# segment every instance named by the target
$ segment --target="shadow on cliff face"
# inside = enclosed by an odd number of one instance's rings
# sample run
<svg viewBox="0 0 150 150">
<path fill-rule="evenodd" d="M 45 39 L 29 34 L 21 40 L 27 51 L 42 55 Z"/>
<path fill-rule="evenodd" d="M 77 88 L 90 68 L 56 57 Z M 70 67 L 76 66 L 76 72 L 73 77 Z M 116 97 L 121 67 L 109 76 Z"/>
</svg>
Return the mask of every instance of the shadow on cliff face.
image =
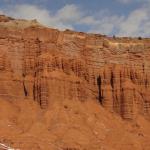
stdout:
<svg viewBox="0 0 150 150">
<path fill-rule="evenodd" d="M 98 99 L 101 105 L 102 105 L 103 101 L 103 98 L 101 94 L 101 84 L 102 84 L 101 80 L 101 76 L 100 75 L 97 77 L 97 81 L 98 91 Z"/>
</svg>

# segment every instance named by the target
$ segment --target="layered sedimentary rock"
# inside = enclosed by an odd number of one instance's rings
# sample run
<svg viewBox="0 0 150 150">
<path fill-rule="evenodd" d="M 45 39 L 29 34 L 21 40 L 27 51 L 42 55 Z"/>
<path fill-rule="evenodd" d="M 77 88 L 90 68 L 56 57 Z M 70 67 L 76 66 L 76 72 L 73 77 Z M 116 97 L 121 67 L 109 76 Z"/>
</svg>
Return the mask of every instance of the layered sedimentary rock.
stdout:
<svg viewBox="0 0 150 150">
<path fill-rule="evenodd" d="M 0 85 L 1 83 L 0 92 L 0 97 L 7 99 L 23 99 L 21 98 L 31 99 L 38 102 L 42 109 L 50 109 L 52 101 L 63 101 L 63 99 L 75 100 L 84 102 L 90 100 L 96 101 L 105 108 L 120 115 L 122 117 L 126 119 L 134 119 L 137 114 L 142 114 L 146 117 L 150 116 L 150 61 L 150 39 L 122 38 L 112 38 L 101 35 L 88 34 L 79 32 L 74 32 L 69 30 L 63 31 L 52 29 L 41 26 L 37 23 L 34 25 L 30 23 L 25 23 L 29 25 L 22 28 L 23 27 L 11 28 L 9 24 L 13 24 L 14 19 L 0 16 L 1 21 L 0 36 Z M 22 20 L 18 20 L 18 22 L 22 22 Z"/>
</svg>

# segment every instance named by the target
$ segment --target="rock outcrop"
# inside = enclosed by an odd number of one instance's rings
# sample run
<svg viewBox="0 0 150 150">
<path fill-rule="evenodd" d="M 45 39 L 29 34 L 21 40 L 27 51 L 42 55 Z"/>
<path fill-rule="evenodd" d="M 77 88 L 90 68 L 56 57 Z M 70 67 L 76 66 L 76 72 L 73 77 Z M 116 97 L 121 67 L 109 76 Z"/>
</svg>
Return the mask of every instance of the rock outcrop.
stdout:
<svg viewBox="0 0 150 150">
<path fill-rule="evenodd" d="M 31 100 L 38 103 L 43 110 L 51 110 L 54 102 L 62 103 L 67 100 L 85 103 L 89 101 L 94 101 L 99 105 L 103 107 L 109 111 L 119 115 L 124 119 L 134 120 L 139 115 L 143 115 L 146 119 L 150 119 L 150 39 L 122 38 L 113 38 L 102 35 L 88 34 L 80 32 L 76 32 L 68 30 L 64 31 L 60 31 L 44 27 L 33 21 L 29 22 L 20 20 L 15 20 L 11 18 L 3 16 L 0 16 L 0 93 L 0 99 L 19 101 L 24 99 Z M 77 148 L 62 148 L 65 150 L 79 149 Z M 24 26 L 22 26 L 22 22 L 26 22 Z M 64 106 L 66 110 L 69 107 Z"/>
<path fill-rule="evenodd" d="M 5 85 L 1 87 L 1 95 L 8 97 L 14 96 L 20 98 L 26 97 L 38 101 L 42 108 L 50 107 L 49 102 L 55 99 L 76 99 L 82 101 L 86 101 L 90 99 L 100 102 L 101 105 L 113 112 L 116 112 L 124 118 L 133 119 L 137 113 L 141 113 L 149 118 L 150 106 L 150 102 L 149 73 L 150 39 L 145 39 L 141 40 L 137 39 L 121 38 L 116 38 L 116 39 L 105 37 L 107 36 L 80 33 L 67 30 L 63 32 L 52 29 L 40 27 L 31 27 L 33 26 L 23 29 L 11 29 L 0 28 L 0 48 L 1 52 L 0 59 L 1 79 L 0 83 Z M 3 22 L 9 22 L 7 18 L 2 17 Z M 10 78 L 5 80 L 2 78 L 7 78 L 5 74 L 9 74 Z M 11 88 L 8 91 L 7 84 L 11 84 Z M 10 19 L 12 23 L 14 19 Z M 14 91 L 14 93 L 10 93 L 10 91 Z"/>
</svg>

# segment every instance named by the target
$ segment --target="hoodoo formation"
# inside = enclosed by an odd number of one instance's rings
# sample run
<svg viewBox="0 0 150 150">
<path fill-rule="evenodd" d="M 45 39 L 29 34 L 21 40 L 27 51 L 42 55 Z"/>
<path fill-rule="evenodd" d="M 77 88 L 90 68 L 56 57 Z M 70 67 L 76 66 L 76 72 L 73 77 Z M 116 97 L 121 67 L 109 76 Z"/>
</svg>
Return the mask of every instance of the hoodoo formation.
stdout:
<svg viewBox="0 0 150 150">
<path fill-rule="evenodd" d="M 41 25 L 35 20 L 28 21 L 26 20 L 17 20 L 0 14 L 0 142 L 16 149 L 25 150 L 119 150 L 150 150 L 150 82 L 150 38 L 132 38 L 126 37 L 122 38 L 112 37 L 96 34 L 90 34 L 79 32 L 69 31 L 71 30 L 61 31 L 45 27 Z"/>
</svg>

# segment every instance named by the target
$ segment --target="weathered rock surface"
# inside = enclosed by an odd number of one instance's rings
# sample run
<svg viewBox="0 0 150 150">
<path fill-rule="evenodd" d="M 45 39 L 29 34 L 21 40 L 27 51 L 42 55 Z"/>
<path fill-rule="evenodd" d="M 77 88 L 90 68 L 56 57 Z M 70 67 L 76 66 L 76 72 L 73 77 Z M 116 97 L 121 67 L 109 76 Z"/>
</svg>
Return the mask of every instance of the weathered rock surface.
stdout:
<svg viewBox="0 0 150 150">
<path fill-rule="evenodd" d="M 122 38 L 112 38 L 100 35 L 89 34 L 67 30 L 61 31 L 44 27 L 36 22 L 30 22 L 23 20 L 16 20 L 4 16 L 0 16 L 0 96 L 1 102 L 8 111 L 4 112 L 6 116 L 5 122 L 12 122 L 10 126 L 15 128 L 12 134 L 8 135 L 3 130 L 1 135 L 5 135 L 1 139 L 7 138 L 19 144 L 15 144 L 22 149 L 49 149 L 48 146 L 53 149 L 72 150 L 91 149 L 95 150 L 104 149 L 133 149 L 146 150 L 150 149 L 150 145 L 146 142 L 150 139 L 148 134 L 150 131 L 149 125 L 150 113 L 150 39 Z M 132 120 L 130 125 L 125 121 L 121 120 L 119 116 L 126 120 Z M 32 143 L 24 141 L 29 141 L 32 136 Z M 44 139 L 40 142 L 39 136 Z M 26 125 L 20 122 L 26 121 Z M 19 138 L 20 133 L 24 134 Z M 121 139 L 122 134 L 126 135 Z M 4 126 L 0 121 L 0 126 Z M 15 119 L 10 121 L 8 118 Z M 109 114 L 110 111 L 114 114 Z M 14 134 L 18 136 L 13 137 Z M 107 141 L 111 144 L 108 145 Z"/>
</svg>

